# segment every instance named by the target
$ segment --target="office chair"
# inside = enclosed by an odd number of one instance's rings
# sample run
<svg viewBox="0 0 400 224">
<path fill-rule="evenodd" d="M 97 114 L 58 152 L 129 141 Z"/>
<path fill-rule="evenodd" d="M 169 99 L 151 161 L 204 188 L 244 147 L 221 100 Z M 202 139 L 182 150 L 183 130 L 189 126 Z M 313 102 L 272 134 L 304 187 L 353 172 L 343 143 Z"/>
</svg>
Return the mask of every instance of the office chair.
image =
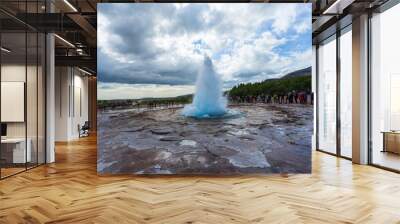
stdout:
<svg viewBox="0 0 400 224">
<path fill-rule="evenodd" d="M 89 134 L 90 124 L 89 126 L 89 121 L 85 121 L 84 125 L 81 128 L 79 124 L 78 126 L 79 132 L 79 138 L 83 137 L 87 137 Z"/>
</svg>

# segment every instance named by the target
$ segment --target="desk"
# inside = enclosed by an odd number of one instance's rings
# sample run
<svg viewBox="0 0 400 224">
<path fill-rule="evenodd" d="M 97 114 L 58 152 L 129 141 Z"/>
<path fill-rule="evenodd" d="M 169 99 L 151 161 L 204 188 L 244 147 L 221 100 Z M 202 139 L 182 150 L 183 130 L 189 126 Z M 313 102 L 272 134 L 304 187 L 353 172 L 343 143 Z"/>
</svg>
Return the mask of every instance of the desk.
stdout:
<svg viewBox="0 0 400 224">
<path fill-rule="evenodd" d="M 25 152 L 25 138 L 4 138 L 6 139 L 1 139 L 1 141 L 2 147 L 6 146 L 6 150 L 4 150 L 4 151 L 9 150 L 8 148 L 9 146 L 13 146 L 12 151 L 12 161 L 9 162 L 16 163 L 22 163 L 31 162 L 31 140 L 29 137 L 27 140 L 28 143 Z M 3 151 L 3 147 L 2 150 Z"/>
<path fill-rule="evenodd" d="M 390 152 L 398 154 L 400 154 L 400 131 L 384 131 L 383 134 L 383 151 L 381 152 Z"/>
</svg>

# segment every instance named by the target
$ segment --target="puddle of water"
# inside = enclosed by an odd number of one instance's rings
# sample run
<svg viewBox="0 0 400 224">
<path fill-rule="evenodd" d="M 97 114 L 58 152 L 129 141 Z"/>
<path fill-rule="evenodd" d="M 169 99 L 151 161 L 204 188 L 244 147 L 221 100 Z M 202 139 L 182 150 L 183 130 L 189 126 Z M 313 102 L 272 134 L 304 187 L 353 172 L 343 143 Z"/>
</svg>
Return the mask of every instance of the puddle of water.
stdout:
<svg viewBox="0 0 400 224">
<path fill-rule="evenodd" d="M 237 130 L 233 131 L 229 131 L 229 133 L 236 136 L 249 135 L 250 133 L 248 131 L 244 130 Z"/>
<path fill-rule="evenodd" d="M 192 140 L 182 140 L 180 143 L 181 146 L 188 146 L 195 147 L 197 144 L 197 142 Z"/>
</svg>

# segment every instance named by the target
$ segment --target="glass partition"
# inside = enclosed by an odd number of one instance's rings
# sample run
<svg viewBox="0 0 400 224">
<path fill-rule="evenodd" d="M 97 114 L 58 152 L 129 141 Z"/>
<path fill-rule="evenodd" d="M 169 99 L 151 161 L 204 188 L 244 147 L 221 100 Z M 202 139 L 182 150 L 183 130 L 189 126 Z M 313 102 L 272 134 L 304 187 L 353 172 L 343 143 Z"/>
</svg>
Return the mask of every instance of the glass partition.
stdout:
<svg viewBox="0 0 400 224">
<path fill-rule="evenodd" d="M 26 61 L 26 32 L 3 33 L 1 35 L 1 94 L 1 123 L 2 127 L 1 148 L 1 175 L 4 177 L 26 170 L 26 162 L 30 162 L 30 151 L 25 149 L 27 148 L 26 139 L 27 128 L 26 123 L 26 100 L 26 76 L 27 72 Z"/>
<path fill-rule="evenodd" d="M 27 164 L 28 168 L 32 167 L 37 165 L 37 136 L 38 128 L 37 119 L 38 115 L 37 106 L 38 89 L 37 86 L 38 72 L 37 63 L 38 59 L 37 54 L 37 33 L 33 32 L 28 32 L 27 35 L 27 96 L 26 100 L 27 106 L 26 108 L 27 112 L 27 143 L 29 144 L 27 150 L 31 150 L 30 156 L 31 158 Z"/>
<path fill-rule="evenodd" d="M 348 158 L 352 158 L 352 38 L 351 25 L 342 31 L 340 38 L 340 102 L 340 144 L 340 151 L 341 155 Z"/>
<path fill-rule="evenodd" d="M 0 45 L 1 49 L 0 66 L 0 88 L 1 92 L 0 103 L 1 138 L 0 151 L 0 178 L 4 178 L 36 166 L 45 163 L 45 57 L 46 59 L 45 46 L 46 42 L 44 34 L 25 24 L 7 15 L 0 12 Z M 17 5 L 15 2 L 9 2 L 7 6 L 16 9 L 16 12 L 21 13 L 27 12 L 31 13 L 35 13 L 43 11 L 43 1 L 34 1 L 28 2 L 19 1 Z M 1 2 L 0 6 L 5 6 L 6 2 Z"/>
<path fill-rule="evenodd" d="M 46 159 L 45 150 L 45 103 L 46 95 L 45 97 L 46 92 L 45 90 L 46 86 L 45 81 L 46 81 L 45 76 L 46 55 L 45 48 L 46 41 L 44 33 L 38 33 L 38 53 L 37 76 L 37 104 L 38 102 L 37 109 L 37 127 L 38 131 L 37 136 L 37 161 L 39 165 L 45 163 L 45 157 Z"/>
<path fill-rule="evenodd" d="M 400 95 L 400 67 L 399 58 L 400 46 L 399 42 L 400 38 L 400 34 L 397 29 L 400 18 L 400 3 L 384 12 L 373 16 L 371 20 L 372 47 L 371 52 L 372 59 L 371 88 L 371 115 L 371 135 L 372 145 L 371 162 L 376 165 L 396 170 L 400 170 L 400 101 L 398 96 Z"/>
<path fill-rule="evenodd" d="M 336 83 L 336 37 L 334 35 L 324 43 L 320 44 L 318 50 L 318 121 L 318 149 L 324 151 L 331 153 L 336 153 Z"/>
</svg>

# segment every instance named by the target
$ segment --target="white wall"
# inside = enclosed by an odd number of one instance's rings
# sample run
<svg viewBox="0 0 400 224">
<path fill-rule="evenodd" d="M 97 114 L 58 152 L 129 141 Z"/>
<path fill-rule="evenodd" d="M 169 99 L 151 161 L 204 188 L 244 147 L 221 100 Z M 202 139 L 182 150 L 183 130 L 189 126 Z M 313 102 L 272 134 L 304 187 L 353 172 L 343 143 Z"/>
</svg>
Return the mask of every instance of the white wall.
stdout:
<svg viewBox="0 0 400 224">
<path fill-rule="evenodd" d="M 55 127 L 56 125 L 55 138 L 56 141 L 69 141 L 79 138 L 78 125 L 83 125 L 85 121 L 88 121 L 88 78 L 81 72 L 78 69 L 70 67 L 56 67 L 56 76 L 55 107 Z"/>
<path fill-rule="evenodd" d="M 28 73 L 28 81 L 29 87 L 36 86 L 36 80 L 32 80 L 31 74 L 35 74 L 36 78 L 36 66 L 29 66 L 25 67 L 25 64 L 21 65 L 22 64 L 3 64 L 1 67 L 1 82 L 22 82 L 26 83 L 26 70 Z M 33 109 L 36 112 L 36 88 L 27 88 L 27 106 L 31 106 L 31 109 L 27 109 L 28 129 L 28 138 L 30 134 L 30 130 L 36 130 L 36 121 L 37 117 L 36 113 L 32 113 Z M 7 131 L 8 137 L 25 137 L 25 122 L 7 122 Z M 7 110 L 7 108 L 0 108 L 3 110 Z"/>
<path fill-rule="evenodd" d="M 12 63 L 14 64 L 2 64 L 1 69 L 1 82 L 23 82 L 26 86 L 26 108 L 24 101 L 22 107 L 17 108 L 1 107 L 2 113 L 17 113 L 17 111 L 9 111 L 12 110 L 19 110 L 23 117 L 26 111 L 26 121 L 24 117 L 21 122 L 7 122 L 7 137 L 12 138 L 24 138 L 25 134 L 29 140 L 32 153 L 32 162 L 36 162 L 37 157 L 39 159 L 38 163 L 44 163 L 44 150 L 45 145 L 44 138 L 45 131 L 44 130 L 45 123 L 44 116 L 44 94 L 45 90 L 43 88 L 44 85 L 43 80 L 44 75 L 40 66 L 38 67 L 30 65 Z M 21 89 L 19 94 L 24 94 L 25 89 Z M 7 98 L 7 95 L 2 95 L 2 97 Z M 3 92 L 2 88 L 2 94 L 8 94 Z"/>
<path fill-rule="evenodd" d="M 3 64 L 1 67 L 1 81 L 4 82 L 12 81 L 25 82 L 25 74 L 26 76 L 25 68 L 26 70 L 25 64 L 21 65 L 15 64 Z M 7 123 L 7 133 L 9 137 L 24 137 L 25 135 L 25 123 L 23 122 L 10 122 L 12 123 Z M 1 108 L 1 110 L 6 110 L 6 108 Z"/>
<path fill-rule="evenodd" d="M 56 67 L 55 70 L 55 114 L 54 112 L 55 118 L 55 141 L 67 141 L 69 138 L 69 123 L 68 125 L 69 117 L 69 94 L 68 96 L 70 81 L 69 68 L 65 67 Z"/>
</svg>

